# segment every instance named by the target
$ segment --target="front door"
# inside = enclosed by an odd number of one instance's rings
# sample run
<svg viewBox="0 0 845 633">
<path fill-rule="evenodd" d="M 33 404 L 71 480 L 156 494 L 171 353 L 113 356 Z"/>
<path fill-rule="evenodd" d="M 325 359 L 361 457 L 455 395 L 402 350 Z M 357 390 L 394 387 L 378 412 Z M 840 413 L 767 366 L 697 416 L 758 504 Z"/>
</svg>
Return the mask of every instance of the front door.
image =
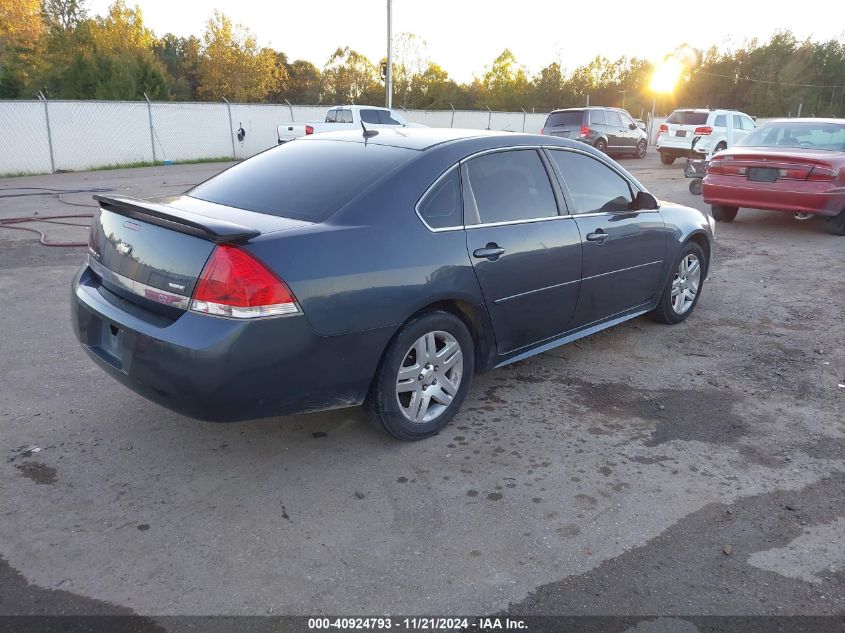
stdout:
<svg viewBox="0 0 845 633">
<path fill-rule="evenodd" d="M 533 149 L 518 149 L 485 154 L 467 161 L 462 170 L 467 248 L 491 318 L 499 355 L 560 335 L 568 328 L 577 303 L 581 274 L 581 241 L 577 226 L 571 216 L 559 214 L 557 198 L 540 151 Z"/>
<path fill-rule="evenodd" d="M 603 162 L 580 152 L 548 149 L 548 153 L 563 179 L 572 200 L 575 221 L 579 229 L 583 250 L 582 282 L 578 304 L 571 326 L 575 328 L 618 315 L 652 301 L 661 288 L 667 236 L 663 220 L 658 210 L 634 210 L 632 186 L 622 175 Z"/>
</svg>

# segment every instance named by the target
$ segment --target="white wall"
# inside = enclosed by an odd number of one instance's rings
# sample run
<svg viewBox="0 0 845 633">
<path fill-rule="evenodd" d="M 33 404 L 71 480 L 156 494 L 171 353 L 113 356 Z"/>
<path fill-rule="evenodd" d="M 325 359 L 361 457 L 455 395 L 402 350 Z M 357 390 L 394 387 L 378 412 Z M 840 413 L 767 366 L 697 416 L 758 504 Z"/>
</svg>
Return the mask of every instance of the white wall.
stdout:
<svg viewBox="0 0 845 633">
<path fill-rule="evenodd" d="M 103 166 L 167 160 L 180 161 L 227 157 L 245 158 L 276 145 L 276 125 L 288 122 L 300 123 L 324 119 L 328 106 L 293 106 L 274 104 L 201 103 L 76 101 L 48 101 L 54 170 L 83 170 Z M 44 101 L 0 101 L 0 174 L 33 173 L 48 173 L 52 170 Z M 408 120 L 434 127 L 504 130 L 537 134 L 545 121 L 546 113 L 470 111 L 438 111 L 409 110 L 402 112 Z M 234 137 L 241 125 L 246 133 L 242 143 Z M 660 118 L 655 121 L 652 143 L 656 138 Z M 152 120 L 153 135 L 151 140 L 150 116 Z"/>
</svg>

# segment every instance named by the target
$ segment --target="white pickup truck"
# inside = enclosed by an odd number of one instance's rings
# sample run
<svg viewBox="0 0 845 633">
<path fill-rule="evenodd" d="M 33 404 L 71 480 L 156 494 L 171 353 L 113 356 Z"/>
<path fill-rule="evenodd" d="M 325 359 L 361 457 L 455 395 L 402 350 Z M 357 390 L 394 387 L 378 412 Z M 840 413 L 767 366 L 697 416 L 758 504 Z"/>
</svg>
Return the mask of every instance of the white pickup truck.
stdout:
<svg viewBox="0 0 845 633">
<path fill-rule="evenodd" d="M 281 144 L 303 136 L 333 131 L 360 129 L 362 121 L 368 130 L 398 126 L 405 127 L 428 127 L 423 125 L 409 122 L 400 114 L 396 111 L 381 107 L 357 105 L 334 106 L 328 110 L 324 121 L 311 121 L 304 123 L 285 123 L 277 126 L 277 142 Z"/>
</svg>

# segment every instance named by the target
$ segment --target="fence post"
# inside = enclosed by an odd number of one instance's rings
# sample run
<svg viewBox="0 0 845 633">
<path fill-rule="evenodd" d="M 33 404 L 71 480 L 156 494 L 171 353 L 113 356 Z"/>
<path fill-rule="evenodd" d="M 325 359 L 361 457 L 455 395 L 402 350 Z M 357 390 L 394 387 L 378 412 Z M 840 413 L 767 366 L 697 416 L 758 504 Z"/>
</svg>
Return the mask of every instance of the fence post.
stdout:
<svg viewBox="0 0 845 633">
<path fill-rule="evenodd" d="M 485 106 L 488 110 L 488 125 L 486 129 L 489 131 L 491 128 L 492 111 L 490 110 L 489 106 Z"/>
<path fill-rule="evenodd" d="M 152 148 L 153 163 L 157 162 L 155 146 L 154 132 L 151 105 L 150 101 L 146 93 L 143 93 L 145 99 L 147 103 L 148 109 L 148 115 L 150 131 L 151 146 Z"/>
<path fill-rule="evenodd" d="M 452 103 L 450 102 L 449 104 L 452 111 L 451 119 L 450 124 L 450 128 L 454 128 L 455 109 Z"/>
<path fill-rule="evenodd" d="M 224 96 L 222 100 L 226 103 L 228 112 L 229 126 L 229 133 L 231 141 L 232 147 L 232 154 L 233 160 L 236 160 L 236 153 L 234 137 L 233 124 L 231 110 L 231 106 L 228 100 Z"/>
<path fill-rule="evenodd" d="M 290 103 L 288 99 L 285 99 L 285 101 L 289 107 L 291 119 L 291 123 L 295 122 L 293 107 L 291 103 Z"/>
<path fill-rule="evenodd" d="M 523 113 L 523 119 L 522 132 L 524 133 L 525 131 L 525 127 L 526 123 L 527 113 L 524 108 L 521 107 L 521 109 Z"/>
<path fill-rule="evenodd" d="M 51 166 L 51 173 L 55 173 L 55 164 L 50 120 L 47 99 L 40 90 L 38 96 L 44 105 L 48 142 Z"/>
</svg>

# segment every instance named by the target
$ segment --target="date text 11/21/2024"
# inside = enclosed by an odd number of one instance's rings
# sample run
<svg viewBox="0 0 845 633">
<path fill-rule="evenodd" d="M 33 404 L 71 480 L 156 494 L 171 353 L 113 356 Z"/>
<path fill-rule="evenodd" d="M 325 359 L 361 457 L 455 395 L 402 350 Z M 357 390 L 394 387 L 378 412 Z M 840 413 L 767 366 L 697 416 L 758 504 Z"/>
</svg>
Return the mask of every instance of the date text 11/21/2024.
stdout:
<svg viewBox="0 0 845 633">
<path fill-rule="evenodd" d="M 308 618 L 308 630 L 380 630 L 384 631 L 397 630 L 405 631 L 420 630 L 424 631 L 445 630 L 451 631 L 460 630 L 492 631 L 497 630 L 527 630 L 527 624 L 524 620 L 518 619 L 491 617 L 476 618 L 444 617 L 409 617 L 399 618 L 381 617 L 359 618 L 355 617 L 337 618 Z"/>
</svg>

